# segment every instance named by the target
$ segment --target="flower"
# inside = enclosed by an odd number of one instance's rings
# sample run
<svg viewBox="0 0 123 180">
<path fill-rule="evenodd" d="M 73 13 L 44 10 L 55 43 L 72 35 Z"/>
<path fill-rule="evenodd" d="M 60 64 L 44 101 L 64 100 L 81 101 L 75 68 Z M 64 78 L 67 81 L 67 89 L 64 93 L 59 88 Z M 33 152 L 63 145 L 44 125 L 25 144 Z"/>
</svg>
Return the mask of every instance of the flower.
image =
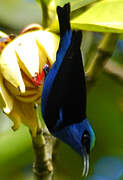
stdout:
<svg viewBox="0 0 123 180">
<path fill-rule="evenodd" d="M 59 37 L 57 35 L 42 29 L 38 24 L 38 27 L 33 25 L 33 29 L 32 26 L 22 31 L 20 35 L 16 37 L 12 40 L 5 34 L 0 31 L 0 38 L 6 38 L 5 41 L 2 42 L 0 52 L 1 50 L 0 59 L 0 106 L 13 122 L 14 124 L 12 128 L 15 130 L 19 128 L 21 122 L 28 126 L 31 131 L 33 136 L 35 136 L 37 131 L 37 117 L 35 108 L 35 104 L 40 104 L 41 95 L 43 84 L 42 82 L 37 85 L 34 82 L 34 77 L 36 78 L 37 74 L 41 73 L 44 65 L 47 64 L 52 65 L 55 59 L 56 53 L 58 46 L 59 41 Z M 7 37 L 10 41 L 6 41 Z M 5 45 L 5 47 L 3 46 L 3 42 Z"/>
</svg>

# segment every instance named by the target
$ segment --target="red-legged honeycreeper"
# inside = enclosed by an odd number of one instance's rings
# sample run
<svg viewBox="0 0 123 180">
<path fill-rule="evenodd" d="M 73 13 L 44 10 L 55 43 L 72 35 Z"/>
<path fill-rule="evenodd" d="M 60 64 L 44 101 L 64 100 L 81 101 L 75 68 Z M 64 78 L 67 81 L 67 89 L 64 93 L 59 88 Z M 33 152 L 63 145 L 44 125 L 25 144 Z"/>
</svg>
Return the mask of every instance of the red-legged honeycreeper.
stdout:
<svg viewBox="0 0 123 180">
<path fill-rule="evenodd" d="M 89 169 L 89 155 L 90 151 L 94 145 L 95 140 L 95 136 L 90 124 L 87 118 L 86 113 L 86 93 L 85 76 L 83 67 L 81 51 L 80 50 L 80 46 L 82 38 L 82 31 L 72 31 L 70 27 L 70 5 L 68 2 L 63 8 L 58 6 L 57 11 L 59 21 L 60 31 L 60 42 L 58 50 L 56 56 L 56 60 L 52 67 L 45 78 L 42 95 L 42 100 L 41 105 L 42 115 L 47 126 L 51 134 L 71 146 L 75 151 L 81 155 L 83 155 L 84 163 L 83 176 L 87 176 Z"/>
</svg>

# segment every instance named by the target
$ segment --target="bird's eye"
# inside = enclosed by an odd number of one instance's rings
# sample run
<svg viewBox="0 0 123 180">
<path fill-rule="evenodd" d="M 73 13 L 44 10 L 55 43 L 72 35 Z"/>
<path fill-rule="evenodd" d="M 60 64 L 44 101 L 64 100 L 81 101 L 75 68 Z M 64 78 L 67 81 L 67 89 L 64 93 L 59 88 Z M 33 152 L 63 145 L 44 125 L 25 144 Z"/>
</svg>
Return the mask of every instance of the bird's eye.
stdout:
<svg viewBox="0 0 123 180">
<path fill-rule="evenodd" d="M 90 135 L 88 131 L 86 130 L 85 130 L 82 136 L 81 142 L 82 144 L 86 149 L 87 153 L 89 153 L 90 149 Z"/>
</svg>

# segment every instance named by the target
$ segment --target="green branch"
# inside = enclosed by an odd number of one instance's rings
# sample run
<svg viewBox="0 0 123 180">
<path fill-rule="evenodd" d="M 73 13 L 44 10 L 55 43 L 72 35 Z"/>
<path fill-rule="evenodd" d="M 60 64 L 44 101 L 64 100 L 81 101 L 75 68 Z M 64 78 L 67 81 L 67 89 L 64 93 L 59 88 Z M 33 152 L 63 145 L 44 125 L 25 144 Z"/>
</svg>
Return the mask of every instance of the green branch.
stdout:
<svg viewBox="0 0 123 180">
<path fill-rule="evenodd" d="M 40 3 L 42 11 L 42 23 L 41 23 L 44 28 L 47 28 L 48 26 L 49 15 L 48 14 L 48 7 L 46 3 L 42 0 L 40 0 Z"/>
<path fill-rule="evenodd" d="M 92 85 L 96 80 L 99 76 L 102 71 L 103 71 L 105 63 L 107 62 L 112 55 L 118 38 L 118 35 L 116 34 L 109 33 L 105 35 L 104 36 L 99 45 L 97 49 L 96 53 L 93 58 L 89 59 L 89 60 L 86 67 L 85 68 L 86 74 L 87 86 L 92 86 Z"/>
<path fill-rule="evenodd" d="M 38 106 L 39 105 L 35 104 L 35 108 L 37 116 L 38 131 L 35 138 L 32 135 L 32 141 L 34 153 L 35 155 L 35 159 L 33 165 L 33 171 L 36 176 L 38 180 L 53 180 L 53 163 L 52 161 L 54 153 L 54 148 L 56 143 L 56 139 L 52 136 L 50 134 L 46 128 L 42 128 L 40 119 L 38 110 Z"/>
<path fill-rule="evenodd" d="M 118 82 L 123 83 L 123 65 L 121 65 L 111 60 L 109 60 L 106 64 L 104 68 L 105 72 L 111 76 L 111 78 L 116 79 L 114 80 L 118 80 Z"/>
<path fill-rule="evenodd" d="M 35 155 L 35 160 L 33 166 L 33 171 L 37 178 L 37 179 L 46 180 L 52 180 L 53 178 L 53 168 L 52 159 L 53 149 L 55 142 L 55 138 L 53 138 L 50 134 L 44 133 L 40 129 L 37 134 L 36 137 L 32 137 L 32 142 Z"/>
</svg>

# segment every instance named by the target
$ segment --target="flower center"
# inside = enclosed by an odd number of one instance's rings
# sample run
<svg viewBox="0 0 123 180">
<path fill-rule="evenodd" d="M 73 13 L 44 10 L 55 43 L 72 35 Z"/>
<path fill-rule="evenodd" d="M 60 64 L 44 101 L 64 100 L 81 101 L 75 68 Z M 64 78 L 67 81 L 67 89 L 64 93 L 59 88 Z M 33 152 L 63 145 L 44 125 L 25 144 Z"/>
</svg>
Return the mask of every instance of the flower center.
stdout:
<svg viewBox="0 0 123 180">
<path fill-rule="evenodd" d="M 44 79 L 47 75 L 49 71 L 49 68 L 48 64 L 45 64 L 43 68 L 41 73 L 38 73 L 36 72 L 34 77 L 32 77 L 32 82 L 35 86 L 39 86 L 43 84 L 43 81 Z"/>
</svg>

